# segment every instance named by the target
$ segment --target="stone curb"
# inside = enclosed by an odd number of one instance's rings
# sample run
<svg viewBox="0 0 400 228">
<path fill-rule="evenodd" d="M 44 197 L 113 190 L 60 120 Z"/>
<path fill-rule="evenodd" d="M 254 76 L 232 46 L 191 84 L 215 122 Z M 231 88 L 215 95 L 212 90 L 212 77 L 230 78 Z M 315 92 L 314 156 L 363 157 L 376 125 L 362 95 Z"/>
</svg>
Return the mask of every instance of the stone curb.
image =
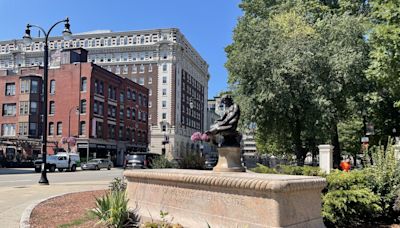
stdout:
<svg viewBox="0 0 400 228">
<path fill-rule="evenodd" d="M 69 194 L 83 192 L 88 192 L 86 191 L 71 191 L 73 192 L 69 192 L 61 194 L 48 197 L 44 199 L 38 200 L 33 203 L 26 208 L 25 209 L 22 214 L 20 221 L 19 228 L 30 228 L 30 224 L 29 223 L 31 215 L 32 212 L 35 207 L 41 203 L 49 200 L 55 198 L 63 196 Z"/>
</svg>

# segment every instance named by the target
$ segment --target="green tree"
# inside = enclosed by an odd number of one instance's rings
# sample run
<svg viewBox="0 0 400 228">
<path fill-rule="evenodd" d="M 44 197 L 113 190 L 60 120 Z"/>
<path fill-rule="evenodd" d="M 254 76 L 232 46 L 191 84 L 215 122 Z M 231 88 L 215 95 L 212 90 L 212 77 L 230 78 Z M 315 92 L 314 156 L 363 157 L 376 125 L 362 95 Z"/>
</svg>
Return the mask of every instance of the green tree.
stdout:
<svg viewBox="0 0 400 228">
<path fill-rule="evenodd" d="M 226 66 L 229 71 L 229 80 L 242 108 L 244 119 L 257 122 L 258 130 L 261 134 L 275 135 L 270 137 L 282 145 L 291 145 L 286 149 L 295 151 L 299 163 L 303 162 L 307 147 L 315 147 L 318 143 L 325 142 L 329 137 L 323 133 L 328 132 L 336 149 L 336 165 L 340 160 L 340 149 L 337 125 L 346 115 L 349 111 L 346 105 L 347 101 L 353 99 L 359 90 L 359 86 L 363 81 L 363 71 L 368 63 L 366 45 L 362 35 L 365 30 L 363 17 L 357 13 L 350 14 L 345 10 L 338 11 L 330 4 L 319 1 L 278 1 L 244 0 L 241 6 L 244 11 L 244 16 L 240 19 L 234 32 L 233 43 L 226 48 L 228 59 Z M 269 140 L 257 140 L 268 143 Z"/>
<path fill-rule="evenodd" d="M 367 72 L 370 79 L 376 82 L 380 88 L 385 88 L 389 94 L 397 100 L 397 106 L 400 106 L 400 44 L 400 2 L 397 0 L 371 0 L 371 20 L 374 25 L 369 36 L 369 40 L 371 48 L 370 57 L 371 59 L 371 63 Z"/>
</svg>

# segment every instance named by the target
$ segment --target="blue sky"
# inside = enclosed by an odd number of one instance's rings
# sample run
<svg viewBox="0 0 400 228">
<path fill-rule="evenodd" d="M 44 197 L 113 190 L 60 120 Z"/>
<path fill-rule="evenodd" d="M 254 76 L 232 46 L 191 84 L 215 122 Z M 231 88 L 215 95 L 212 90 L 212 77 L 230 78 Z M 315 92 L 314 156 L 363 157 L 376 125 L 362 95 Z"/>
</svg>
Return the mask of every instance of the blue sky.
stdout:
<svg viewBox="0 0 400 228">
<path fill-rule="evenodd" d="M 238 18 L 242 13 L 238 6 L 241 0 L 153 0 L 149 1 L 125 0 L 107 1 L 103 0 L 95 1 L 71 0 L 66 1 L 36 0 L 32 1 L 26 0 L 0 0 L 0 40 L 14 39 L 22 37 L 26 23 L 32 23 L 47 28 L 55 22 L 69 16 L 71 21 L 71 31 L 77 33 L 100 29 L 109 29 L 113 31 L 139 30 L 144 29 L 175 27 L 180 29 L 189 41 L 208 63 L 211 77 L 209 84 L 209 97 L 215 96 L 221 91 L 227 89 L 227 72 L 224 66 L 227 58 L 223 48 L 232 42 L 232 33 Z M 58 30 L 53 31 L 51 35 L 59 35 L 63 27 L 59 25 Z"/>
</svg>

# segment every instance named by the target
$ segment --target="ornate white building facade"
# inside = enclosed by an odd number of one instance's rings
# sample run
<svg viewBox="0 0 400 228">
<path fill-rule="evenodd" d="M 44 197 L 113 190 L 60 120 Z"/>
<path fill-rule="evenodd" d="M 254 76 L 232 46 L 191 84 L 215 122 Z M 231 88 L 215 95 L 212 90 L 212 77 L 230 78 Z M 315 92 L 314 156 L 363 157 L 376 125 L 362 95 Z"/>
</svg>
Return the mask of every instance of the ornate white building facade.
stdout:
<svg viewBox="0 0 400 228">
<path fill-rule="evenodd" d="M 49 44 L 50 54 L 50 66 L 59 65 L 61 49 L 81 47 L 89 51 L 88 61 L 93 62 L 114 73 L 145 86 L 149 89 L 149 139 L 150 143 L 149 150 L 156 153 L 165 153 L 168 158 L 180 158 L 188 153 L 199 150 L 198 146 L 190 141 L 191 134 L 197 131 L 203 132 L 207 127 L 207 100 L 209 75 L 207 63 L 193 47 L 179 30 L 175 28 L 121 32 L 101 31 L 88 32 L 74 35 L 72 40 L 66 42 L 60 37 L 52 37 Z M 24 46 L 21 39 L 5 41 L 0 41 L 0 69 L 16 70 L 20 67 L 43 65 L 43 38 L 38 38 L 29 46 Z"/>
</svg>

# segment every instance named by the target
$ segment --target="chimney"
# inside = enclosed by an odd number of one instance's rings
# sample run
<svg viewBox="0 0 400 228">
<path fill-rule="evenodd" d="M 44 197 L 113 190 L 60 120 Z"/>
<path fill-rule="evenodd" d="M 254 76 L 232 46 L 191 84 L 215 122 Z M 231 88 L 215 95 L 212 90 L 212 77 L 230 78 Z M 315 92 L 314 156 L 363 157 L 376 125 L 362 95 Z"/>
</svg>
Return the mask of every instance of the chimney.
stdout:
<svg viewBox="0 0 400 228">
<path fill-rule="evenodd" d="M 87 62 L 87 58 L 88 52 L 86 49 L 80 48 L 72 48 L 70 49 L 63 49 L 61 52 L 61 64 L 70 64 L 78 62 Z"/>
</svg>

